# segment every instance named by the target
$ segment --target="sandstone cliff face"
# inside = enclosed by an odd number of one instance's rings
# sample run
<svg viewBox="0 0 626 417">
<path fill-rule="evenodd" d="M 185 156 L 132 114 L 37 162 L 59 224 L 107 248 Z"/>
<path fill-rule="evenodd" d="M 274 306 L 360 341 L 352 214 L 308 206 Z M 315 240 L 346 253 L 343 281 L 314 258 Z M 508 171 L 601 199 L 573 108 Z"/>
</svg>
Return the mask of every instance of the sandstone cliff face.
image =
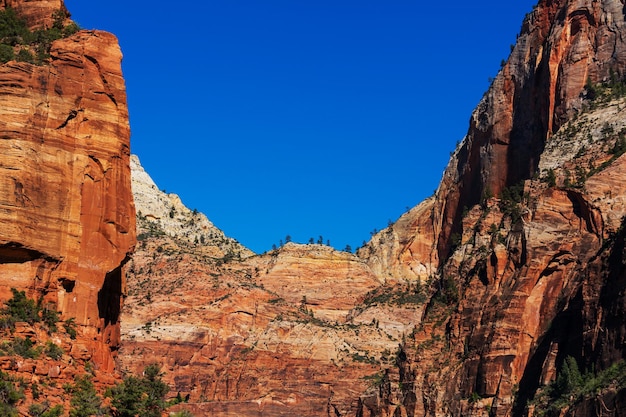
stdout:
<svg viewBox="0 0 626 417">
<path fill-rule="evenodd" d="M 179 202 L 177 198 L 160 193 L 155 186 L 145 187 L 137 185 L 138 178 L 148 176 L 136 165 L 134 172 L 140 242 L 130 265 L 128 295 L 122 316 L 122 346 L 118 360 L 122 369 L 138 372 L 148 363 L 159 362 L 174 396 L 178 391 L 189 398 L 189 402 L 179 406 L 199 415 L 231 416 L 252 415 L 316 415 L 322 414 L 356 415 L 359 407 L 359 393 L 379 389 L 380 363 L 393 363 L 402 337 L 412 331 L 414 323 L 420 319 L 421 308 L 411 300 L 393 305 L 378 303 L 374 292 L 381 284 L 364 262 L 353 255 L 321 245 L 301 245 L 290 243 L 276 251 L 250 258 L 248 250 L 238 252 L 218 250 L 226 238 L 216 233 L 208 234 L 199 214 L 193 214 L 183 206 L 176 206 L 174 216 L 168 216 L 173 204 L 149 214 L 145 203 L 164 198 L 169 205 Z M 195 241 L 200 232 L 206 236 L 204 243 Z"/>
<path fill-rule="evenodd" d="M 408 387 L 399 398 L 387 397 L 389 407 L 367 409 L 371 415 L 444 415 L 523 415 L 542 385 L 554 380 L 566 356 L 575 357 L 581 369 L 603 369 L 625 357 L 623 319 L 624 292 L 621 237 L 624 213 L 624 160 L 620 149 L 624 131 L 624 99 L 609 100 L 621 86 L 625 70 L 626 51 L 622 38 L 625 31 L 623 3 L 617 1 L 541 1 L 526 18 L 513 53 L 475 111 L 466 138 L 454 154 L 434 197 L 403 216 L 394 226 L 381 232 L 358 254 L 387 278 L 435 279 L 425 317 L 412 340 L 404 346 L 408 359 L 399 366 L 401 378 Z M 615 86 L 606 90 L 600 104 L 595 96 L 597 83 Z"/>
<path fill-rule="evenodd" d="M 34 29 L 49 28 L 53 26 L 55 13 L 62 13 L 69 18 L 69 14 L 65 6 L 63 0 L 32 0 L 28 1 L 22 0 L 0 0 L 0 9 L 11 8 L 20 16 L 25 19 L 29 26 Z"/>
<path fill-rule="evenodd" d="M 6 300 L 11 296 L 10 288 L 24 289 L 31 298 L 44 298 L 44 302 L 61 312 L 63 319 L 74 318 L 79 326 L 79 339 L 71 349 L 84 360 L 91 360 L 103 370 L 113 371 L 112 357 L 119 344 L 119 312 L 125 284 L 124 265 L 135 243 L 135 215 L 130 185 L 128 113 L 124 83 L 121 72 L 121 53 L 115 36 L 102 32 L 83 31 L 52 44 L 50 64 L 41 66 L 12 62 L 0 66 L 0 131 L 2 160 L 0 164 L 0 220 L 3 225 L 0 235 L 0 298 Z M 33 2 L 4 2 L 2 6 L 11 6 L 28 16 L 33 27 L 40 25 L 57 10 L 64 7 L 62 2 L 37 1 Z"/>
</svg>

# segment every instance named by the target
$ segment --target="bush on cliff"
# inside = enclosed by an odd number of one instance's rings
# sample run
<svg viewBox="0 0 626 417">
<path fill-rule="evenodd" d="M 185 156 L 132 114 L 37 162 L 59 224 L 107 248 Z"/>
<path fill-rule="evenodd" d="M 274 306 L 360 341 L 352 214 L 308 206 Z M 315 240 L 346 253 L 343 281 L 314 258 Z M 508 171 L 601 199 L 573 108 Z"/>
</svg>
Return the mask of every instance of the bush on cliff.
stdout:
<svg viewBox="0 0 626 417">
<path fill-rule="evenodd" d="M 42 307 L 42 299 L 38 302 L 27 297 L 24 291 L 19 291 L 12 287 L 13 297 L 5 302 L 5 308 L 0 310 L 0 327 L 9 328 L 13 328 L 16 322 L 24 322 L 31 324 L 42 322 L 47 327 L 49 332 L 55 332 L 58 330 L 56 325 L 59 320 L 59 315 L 56 310 Z"/>
<path fill-rule="evenodd" d="M 58 39 L 67 37 L 77 32 L 80 28 L 75 23 L 65 24 L 66 14 L 61 10 L 56 11 L 53 15 L 53 23 L 52 27 L 31 32 L 26 23 L 11 7 L 0 11 L 0 63 L 5 63 L 14 59 L 21 62 L 26 62 L 41 65 L 49 58 L 49 54 L 52 42 Z"/>
<path fill-rule="evenodd" d="M 167 405 L 165 400 L 165 396 L 170 389 L 162 380 L 159 366 L 155 363 L 146 367 L 142 377 L 129 376 L 125 377 L 123 381 L 107 391 L 106 396 L 111 398 L 111 404 L 113 408 L 112 415 L 116 417 L 133 417 L 137 415 L 144 417 L 160 417 Z"/>
</svg>

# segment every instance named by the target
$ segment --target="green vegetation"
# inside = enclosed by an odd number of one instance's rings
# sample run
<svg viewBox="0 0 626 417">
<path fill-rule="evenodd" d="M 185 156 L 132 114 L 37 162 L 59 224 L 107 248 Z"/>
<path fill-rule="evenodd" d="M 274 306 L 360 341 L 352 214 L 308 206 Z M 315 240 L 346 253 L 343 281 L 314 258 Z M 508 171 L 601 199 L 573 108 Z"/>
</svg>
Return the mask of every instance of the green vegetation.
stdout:
<svg viewBox="0 0 626 417">
<path fill-rule="evenodd" d="M 363 304 L 368 306 L 378 304 L 397 305 L 414 304 L 416 305 L 423 304 L 427 298 L 421 283 L 418 281 L 413 284 L 409 283 L 404 286 L 384 286 L 369 292 L 365 297 Z"/>
<path fill-rule="evenodd" d="M 517 184 L 504 188 L 500 195 L 500 207 L 503 214 L 510 217 L 512 222 L 515 223 L 521 219 L 521 206 L 523 202 L 527 197 L 524 193 L 524 184 L 523 181 Z"/>
<path fill-rule="evenodd" d="M 15 337 L 13 340 L 3 342 L 0 346 L 0 353 L 4 353 L 6 355 L 12 356 L 16 355 L 25 358 L 35 359 L 39 357 L 41 353 L 41 347 L 35 347 L 35 343 L 28 338 Z"/>
<path fill-rule="evenodd" d="M 68 335 L 69 335 L 72 340 L 76 339 L 77 333 L 76 327 L 75 320 L 74 318 L 68 318 L 68 319 L 64 321 L 63 325 L 64 329 Z"/>
<path fill-rule="evenodd" d="M 619 78 L 612 69 L 610 72 L 609 80 L 601 83 L 593 83 L 589 77 L 585 86 L 585 98 L 589 101 L 591 109 L 597 108 L 600 105 L 608 102 L 612 100 L 626 96 L 626 80 Z"/>
<path fill-rule="evenodd" d="M 18 387 L 18 381 L 6 373 L 0 371 L 0 415 L 7 417 L 14 417 L 19 416 L 16 407 L 17 403 L 24 397 L 23 390 Z"/>
<path fill-rule="evenodd" d="M 27 297 L 24 291 L 19 291 L 12 287 L 13 297 L 5 303 L 5 308 L 0 310 L 0 328 L 13 329 L 16 322 L 25 322 L 32 325 L 36 323 L 43 323 L 47 328 L 50 333 L 58 331 L 56 324 L 60 319 L 57 311 L 42 307 L 42 300 L 36 301 Z"/>
<path fill-rule="evenodd" d="M 69 36 L 77 32 L 80 28 L 73 22 L 68 25 L 64 25 L 66 17 L 65 13 L 61 9 L 53 14 L 53 23 L 52 27 L 45 29 L 40 29 L 33 32 L 29 29 L 25 21 L 10 7 L 0 11 L 0 62 L 3 63 L 13 60 L 41 65 L 49 59 L 49 54 L 52 42 L 56 40 Z"/>
<path fill-rule="evenodd" d="M 436 303 L 446 305 L 453 305 L 458 303 L 460 295 L 458 286 L 451 274 L 442 278 L 439 282 L 439 286 L 432 300 Z"/>
<path fill-rule="evenodd" d="M 64 352 L 63 349 L 51 341 L 48 341 L 45 348 L 44 353 L 50 358 L 55 360 L 59 360 L 62 356 Z"/>
<path fill-rule="evenodd" d="M 107 391 L 106 396 L 110 398 L 113 409 L 112 415 L 116 417 L 133 417 L 137 415 L 144 417 L 160 417 L 167 405 L 164 398 L 169 389 L 167 385 L 161 380 L 161 375 L 158 365 L 153 364 L 145 368 L 144 376 L 140 378 L 132 376 L 125 377 L 123 382 L 119 384 Z"/>
<path fill-rule="evenodd" d="M 98 394 L 93 383 L 91 375 L 83 375 L 75 377 L 74 384 L 65 387 L 66 391 L 72 395 L 70 402 L 71 408 L 69 415 L 71 417 L 89 417 L 95 415 L 103 415 L 105 410 L 101 407 L 102 399 Z"/>
<path fill-rule="evenodd" d="M 543 388 L 533 401 L 537 415 L 559 415 L 562 410 L 575 404 L 583 399 L 595 397 L 607 388 L 621 389 L 626 387 L 626 361 L 619 361 L 603 371 L 597 372 L 592 371 L 581 373 L 574 357 L 567 356 L 560 368 L 556 380 Z"/>
<path fill-rule="evenodd" d="M 57 405 L 51 408 L 48 402 L 46 401 L 42 404 L 32 404 L 29 408 L 29 416 L 36 417 L 60 417 L 63 413 L 63 408 L 61 405 Z"/>
</svg>

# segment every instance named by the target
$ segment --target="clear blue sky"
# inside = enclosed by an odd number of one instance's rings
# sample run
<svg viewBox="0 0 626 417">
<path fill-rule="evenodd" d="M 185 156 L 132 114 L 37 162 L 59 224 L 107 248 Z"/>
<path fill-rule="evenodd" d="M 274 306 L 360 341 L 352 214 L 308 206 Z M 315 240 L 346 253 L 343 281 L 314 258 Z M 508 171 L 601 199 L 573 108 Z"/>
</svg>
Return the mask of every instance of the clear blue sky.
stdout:
<svg viewBox="0 0 626 417">
<path fill-rule="evenodd" d="M 118 36 L 124 54 L 123 69 L 126 80 L 132 132 L 131 148 L 160 188 L 179 194 L 185 204 L 206 214 L 219 228 L 256 252 L 264 252 L 288 234 L 296 241 L 304 243 L 321 235 L 338 249 L 359 247 L 373 229 L 381 229 L 434 192 L 456 142 L 466 134 L 470 115 L 513 45 L 525 14 L 531 10 L 536 1 L 448 1 L 443 3 L 400 0 L 265 0 L 209 0 L 174 3 L 157 0 L 65 0 L 69 10 L 82 28 L 107 30 Z"/>
</svg>

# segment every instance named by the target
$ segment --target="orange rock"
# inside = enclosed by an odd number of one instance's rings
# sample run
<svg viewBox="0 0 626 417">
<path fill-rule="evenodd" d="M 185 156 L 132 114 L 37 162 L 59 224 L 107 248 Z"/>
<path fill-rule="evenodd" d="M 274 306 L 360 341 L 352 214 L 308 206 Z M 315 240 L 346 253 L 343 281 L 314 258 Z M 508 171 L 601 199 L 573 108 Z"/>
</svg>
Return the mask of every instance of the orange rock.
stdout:
<svg viewBox="0 0 626 417">
<path fill-rule="evenodd" d="M 11 297 L 10 287 L 26 290 L 29 297 L 37 299 L 43 296 L 44 302 L 61 312 L 63 318 L 75 318 L 80 337 L 93 353 L 94 360 L 106 369 L 113 370 L 112 356 L 119 341 L 119 313 L 124 285 L 124 265 L 135 243 L 134 210 L 130 186 L 128 115 L 124 82 L 121 72 L 121 53 L 115 36 L 99 31 L 83 31 L 53 43 L 50 64 L 41 66 L 12 62 L 0 66 L 0 126 L 2 162 L 0 181 L 0 221 L 7 226 L 0 231 L 0 300 Z M 33 26 L 45 23 L 44 15 L 51 16 L 51 9 L 65 8 L 61 1 L 10 1 L 3 3 L 26 15 Z"/>
</svg>

